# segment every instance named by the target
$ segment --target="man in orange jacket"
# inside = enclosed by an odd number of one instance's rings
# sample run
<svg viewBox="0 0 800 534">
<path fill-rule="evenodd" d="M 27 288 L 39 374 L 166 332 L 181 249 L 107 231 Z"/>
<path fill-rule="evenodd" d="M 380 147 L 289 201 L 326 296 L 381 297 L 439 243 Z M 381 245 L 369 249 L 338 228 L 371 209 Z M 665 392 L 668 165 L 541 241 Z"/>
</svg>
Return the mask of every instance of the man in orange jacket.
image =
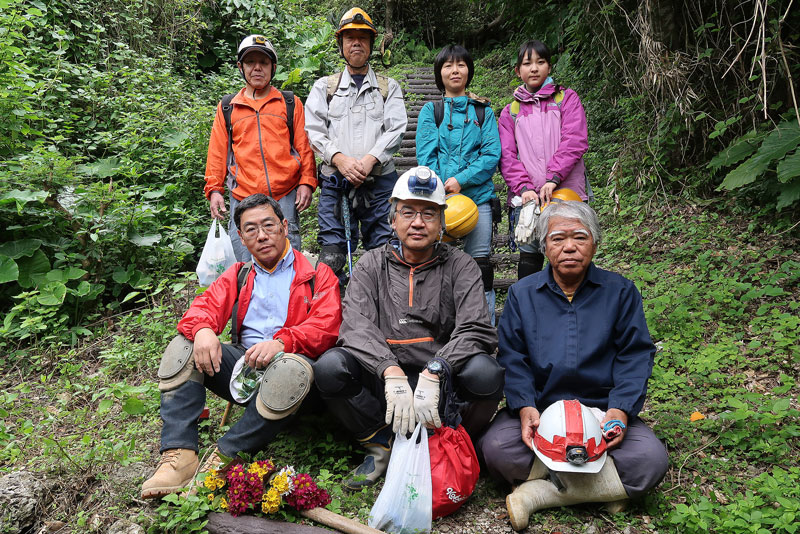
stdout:
<svg viewBox="0 0 800 534">
<path fill-rule="evenodd" d="M 228 232 L 238 261 L 248 261 L 252 257 L 239 238 L 233 223 L 233 213 L 241 200 L 252 194 L 260 193 L 268 195 L 279 202 L 289 224 L 289 239 L 294 249 L 301 250 L 298 214 L 310 205 L 313 192 L 317 185 L 315 162 L 305 130 L 303 104 L 289 92 L 283 92 L 270 85 L 277 66 L 277 55 L 271 43 L 263 35 L 250 35 L 243 40 L 238 48 L 237 66 L 246 84 L 238 93 L 218 105 L 210 138 L 205 175 L 206 184 L 204 192 L 209 201 L 212 218 L 222 219 L 226 211 L 224 193 L 226 183 L 230 193 L 231 213 Z M 226 110 L 231 118 L 226 125 Z"/>
</svg>

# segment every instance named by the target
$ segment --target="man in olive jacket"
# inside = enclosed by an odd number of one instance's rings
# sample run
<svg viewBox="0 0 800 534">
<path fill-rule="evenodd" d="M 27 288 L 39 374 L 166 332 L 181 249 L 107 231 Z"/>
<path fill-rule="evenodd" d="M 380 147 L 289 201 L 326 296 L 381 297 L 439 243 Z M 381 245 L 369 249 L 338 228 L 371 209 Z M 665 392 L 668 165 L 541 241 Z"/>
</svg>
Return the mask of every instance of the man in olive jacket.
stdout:
<svg viewBox="0 0 800 534">
<path fill-rule="evenodd" d="M 464 428 L 474 437 L 488 424 L 502 396 L 503 371 L 495 359 L 497 336 L 487 313 L 480 270 L 473 259 L 461 251 L 440 242 L 443 229 L 445 194 L 440 179 L 428 167 L 415 167 L 398 179 L 391 196 L 390 222 L 397 239 L 365 253 L 354 269 L 343 305 L 343 320 L 336 348 L 327 351 L 314 365 L 316 384 L 331 411 L 367 450 L 367 457 L 344 484 L 351 489 L 372 485 L 387 469 L 394 432 L 408 433 L 419 421 L 429 427 L 441 427 L 445 406 L 458 406 Z M 443 387 L 448 378 L 452 387 Z"/>
</svg>

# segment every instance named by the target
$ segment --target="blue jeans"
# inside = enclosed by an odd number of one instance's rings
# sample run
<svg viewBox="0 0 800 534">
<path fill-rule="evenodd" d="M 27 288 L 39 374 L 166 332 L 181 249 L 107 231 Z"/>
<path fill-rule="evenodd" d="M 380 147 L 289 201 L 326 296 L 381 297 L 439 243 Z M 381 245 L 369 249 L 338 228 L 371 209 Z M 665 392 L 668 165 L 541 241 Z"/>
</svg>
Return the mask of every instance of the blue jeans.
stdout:
<svg viewBox="0 0 800 534">
<path fill-rule="evenodd" d="M 491 251 L 493 228 L 491 206 L 491 202 L 488 201 L 477 206 L 478 210 L 478 222 L 476 226 L 464 239 L 464 252 L 475 258 L 479 258 L 483 257 L 488 258 L 491 256 Z M 485 292 L 485 296 L 487 303 L 488 311 L 492 326 L 495 326 L 495 301 L 496 297 L 494 289 Z"/>
<path fill-rule="evenodd" d="M 398 176 L 397 171 L 375 178 L 372 185 L 365 184 L 355 190 L 355 197 L 349 200 L 350 216 L 351 250 L 355 252 L 359 239 L 359 230 L 364 249 L 370 250 L 385 244 L 391 236 L 391 227 L 388 220 L 390 206 L 389 199 Z M 330 188 L 321 183 L 318 207 L 318 221 L 319 225 L 318 242 L 321 247 L 337 247 L 340 252 L 347 253 L 344 223 L 341 212 L 341 201 L 344 191 Z"/>
<path fill-rule="evenodd" d="M 296 188 L 276 202 L 280 205 L 284 216 L 288 222 L 288 238 L 292 247 L 300 252 L 301 249 L 301 241 L 299 229 L 299 216 L 295 206 L 296 194 Z M 251 260 L 252 256 L 243 243 L 242 243 L 235 225 L 234 217 L 235 209 L 241 202 L 230 195 L 230 214 L 228 227 L 228 231 L 237 261 L 241 261 L 246 262 Z"/>
<path fill-rule="evenodd" d="M 173 390 L 161 393 L 161 411 L 162 425 L 160 453 L 170 449 L 180 448 L 198 451 L 198 420 L 205 406 L 206 388 L 225 400 L 234 402 L 229 389 L 231 376 L 236 362 L 244 353 L 245 349 L 238 345 L 222 344 L 222 358 L 219 372 L 213 376 L 204 375 L 204 384 L 190 380 Z M 292 420 L 295 414 L 279 420 L 267 420 L 257 412 L 255 395 L 245 405 L 244 415 L 217 441 L 217 446 L 223 455 L 232 457 L 241 452 L 253 454 L 265 448 Z"/>
</svg>

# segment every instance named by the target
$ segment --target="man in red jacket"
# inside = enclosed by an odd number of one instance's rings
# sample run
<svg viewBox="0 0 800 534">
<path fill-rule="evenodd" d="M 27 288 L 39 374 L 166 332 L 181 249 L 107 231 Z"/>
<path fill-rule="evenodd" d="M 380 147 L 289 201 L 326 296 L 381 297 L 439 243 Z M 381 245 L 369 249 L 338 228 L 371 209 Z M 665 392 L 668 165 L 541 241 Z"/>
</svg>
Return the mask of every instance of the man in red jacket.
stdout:
<svg viewBox="0 0 800 534">
<path fill-rule="evenodd" d="M 206 389 L 229 401 L 245 406 L 244 415 L 217 442 L 216 447 L 200 471 L 219 467 L 242 452 L 253 454 L 264 448 L 287 425 L 311 386 L 313 374 L 309 363 L 335 344 L 342 320 L 338 279 L 327 265 L 321 263 L 316 271 L 300 252 L 292 248 L 287 238 L 288 224 L 277 201 L 263 194 L 256 194 L 243 199 L 233 216 L 239 235 L 254 258 L 252 265 L 239 262 L 229 269 L 195 300 L 178 324 L 179 335 L 167 347 L 159 369 L 162 427 L 160 452 L 162 457 L 154 475 L 143 484 L 141 498 L 156 498 L 180 490 L 192 481 L 198 469 L 198 419 L 205 405 Z M 264 370 L 259 383 L 249 396 L 242 396 L 232 378 L 240 375 L 240 369 Z M 221 343 L 218 336 L 231 318 L 231 344 Z"/>
</svg>

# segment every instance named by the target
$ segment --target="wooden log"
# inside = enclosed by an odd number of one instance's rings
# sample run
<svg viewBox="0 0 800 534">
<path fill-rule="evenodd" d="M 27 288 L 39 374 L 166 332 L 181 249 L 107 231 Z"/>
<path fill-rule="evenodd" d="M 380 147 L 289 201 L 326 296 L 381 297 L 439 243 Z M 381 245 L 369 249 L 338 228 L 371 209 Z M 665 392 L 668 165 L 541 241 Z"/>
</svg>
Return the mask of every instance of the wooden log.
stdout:
<svg viewBox="0 0 800 534">
<path fill-rule="evenodd" d="M 301 515 L 326 526 L 333 528 L 345 534 L 385 534 L 384 532 L 362 524 L 352 519 L 340 515 L 323 508 L 318 507 L 310 510 L 300 511 Z"/>
<path fill-rule="evenodd" d="M 246 515 L 235 517 L 227 513 L 211 513 L 206 528 L 210 534 L 317 534 L 328 533 L 331 531 L 308 525 L 302 525 L 271 519 Z M 300 515 L 345 534 L 385 534 L 385 533 L 323 508 L 315 508 L 310 510 L 300 511 Z"/>
</svg>

